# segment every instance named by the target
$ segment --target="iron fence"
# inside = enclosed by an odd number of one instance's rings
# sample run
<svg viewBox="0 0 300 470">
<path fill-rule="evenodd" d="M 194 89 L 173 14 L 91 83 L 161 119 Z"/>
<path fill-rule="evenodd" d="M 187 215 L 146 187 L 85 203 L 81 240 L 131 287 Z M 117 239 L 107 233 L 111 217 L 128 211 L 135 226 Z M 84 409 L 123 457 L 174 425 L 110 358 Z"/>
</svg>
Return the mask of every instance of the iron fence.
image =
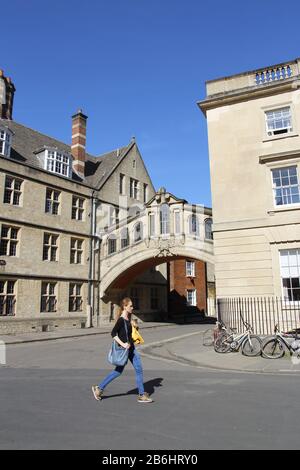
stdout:
<svg viewBox="0 0 300 470">
<path fill-rule="evenodd" d="M 269 335 L 273 334 L 276 323 L 280 330 L 286 332 L 300 327 L 300 302 L 291 302 L 287 299 L 276 297 L 268 297 L 252 298 L 221 298 L 217 299 L 217 309 L 218 319 L 222 320 L 226 325 L 236 329 L 238 333 L 244 331 L 243 319 L 252 326 L 255 334 L 265 335 Z"/>
</svg>

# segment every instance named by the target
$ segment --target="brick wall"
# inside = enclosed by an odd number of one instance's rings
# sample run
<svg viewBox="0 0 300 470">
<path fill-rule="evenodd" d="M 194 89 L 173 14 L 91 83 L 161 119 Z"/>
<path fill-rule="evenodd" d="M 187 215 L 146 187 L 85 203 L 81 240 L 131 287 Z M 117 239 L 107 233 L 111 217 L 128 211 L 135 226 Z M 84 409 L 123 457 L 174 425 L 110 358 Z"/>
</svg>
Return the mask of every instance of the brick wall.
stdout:
<svg viewBox="0 0 300 470">
<path fill-rule="evenodd" d="M 195 260 L 195 277 L 191 278 L 186 276 L 186 260 L 178 260 L 170 262 L 169 275 L 170 282 L 169 301 L 169 313 L 173 314 L 192 313 L 202 313 L 206 311 L 206 300 L 207 296 L 206 279 L 206 267 L 204 262 Z M 186 294 L 188 289 L 196 289 L 197 306 L 193 307 L 187 306 Z"/>
</svg>

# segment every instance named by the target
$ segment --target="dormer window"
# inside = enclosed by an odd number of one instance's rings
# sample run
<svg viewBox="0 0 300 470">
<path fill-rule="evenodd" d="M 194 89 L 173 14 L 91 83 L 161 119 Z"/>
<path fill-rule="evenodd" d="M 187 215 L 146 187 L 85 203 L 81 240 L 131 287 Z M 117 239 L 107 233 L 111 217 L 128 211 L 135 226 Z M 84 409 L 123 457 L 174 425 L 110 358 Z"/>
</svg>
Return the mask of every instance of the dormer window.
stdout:
<svg viewBox="0 0 300 470">
<path fill-rule="evenodd" d="M 71 168 L 71 157 L 67 154 L 60 152 L 56 150 L 50 150 L 46 150 L 45 163 L 45 168 L 46 170 L 60 175 L 69 177 Z"/>
<path fill-rule="evenodd" d="M 4 127 L 0 127 L 0 155 L 2 155 L 6 157 L 10 157 L 11 142 L 12 138 L 12 133 L 9 129 Z"/>
</svg>

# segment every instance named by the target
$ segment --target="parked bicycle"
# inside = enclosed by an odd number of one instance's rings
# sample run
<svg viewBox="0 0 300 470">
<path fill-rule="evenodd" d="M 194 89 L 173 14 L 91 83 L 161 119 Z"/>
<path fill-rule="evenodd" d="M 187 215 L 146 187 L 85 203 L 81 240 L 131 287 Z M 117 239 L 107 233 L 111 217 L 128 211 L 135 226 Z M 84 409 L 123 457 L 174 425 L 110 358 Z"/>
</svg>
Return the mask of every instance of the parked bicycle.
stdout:
<svg viewBox="0 0 300 470">
<path fill-rule="evenodd" d="M 262 352 L 262 357 L 270 359 L 277 359 L 283 357 L 285 354 L 286 350 L 288 350 L 291 356 L 295 356 L 300 359 L 300 341 L 298 335 L 298 331 L 294 329 L 294 332 L 286 333 L 281 332 L 276 323 L 274 330 L 274 336 L 266 340 L 263 345 Z M 293 340 L 290 343 L 288 340 L 288 338 Z"/>
<path fill-rule="evenodd" d="M 215 351 L 219 353 L 236 352 L 241 349 L 242 354 L 249 356 L 256 356 L 260 354 L 262 349 L 262 341 L 259 336 L 253 334 L 253 329 L 251 325 L 242 319 L 242 321 L 245 327 L 245 332 L 237 334 L 233 332 L 229 333 L 225 332 L 215 341 L 214 346 Z"/>
<path fill-rule="evenodd" d="M 217 320 L 215 326 L 204 331 L 203 334 L 203 345 L 206 346 L 213 346 L 215 342 L 218 338 L 221 335 L 226 332 L 228 333 L 232 333 L 233 331 L 230 327 L 228 328 L 222 320 Z"/>
</svg>

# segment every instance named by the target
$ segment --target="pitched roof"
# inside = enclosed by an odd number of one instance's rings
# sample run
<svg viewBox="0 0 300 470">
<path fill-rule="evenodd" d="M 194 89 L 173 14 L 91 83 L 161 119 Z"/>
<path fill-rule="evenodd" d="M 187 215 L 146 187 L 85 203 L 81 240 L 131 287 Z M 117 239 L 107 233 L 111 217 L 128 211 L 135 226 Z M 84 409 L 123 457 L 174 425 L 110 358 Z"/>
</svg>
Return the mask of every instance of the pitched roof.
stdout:
<svg viewBox="0 0 300 470">
<path fill-rule="evenodd" d="M 71 154 L 71 146 L 23 125 L 11 120 L 5 120 L 0 118 L 0 124 L 6 126 L 14 133 L 12 141 L 10 159 L 21 162 L 30 166 L 41 168 L 40 162 L 36 154 L 37 151 L 45 147 L 52 147 L 57 148 L 61 151 Z M 83 183 L 93 188 L 98 189 L 102 186 L 115 167 L 125 155 L 129 152 L 133 145 L 132 141 L 129 145 L 98 156 L 92 156 L 86 152 L 85 176 Z M 79 182 L 81 180 L 73 171 L 72 180 Z"/>
</svg>

